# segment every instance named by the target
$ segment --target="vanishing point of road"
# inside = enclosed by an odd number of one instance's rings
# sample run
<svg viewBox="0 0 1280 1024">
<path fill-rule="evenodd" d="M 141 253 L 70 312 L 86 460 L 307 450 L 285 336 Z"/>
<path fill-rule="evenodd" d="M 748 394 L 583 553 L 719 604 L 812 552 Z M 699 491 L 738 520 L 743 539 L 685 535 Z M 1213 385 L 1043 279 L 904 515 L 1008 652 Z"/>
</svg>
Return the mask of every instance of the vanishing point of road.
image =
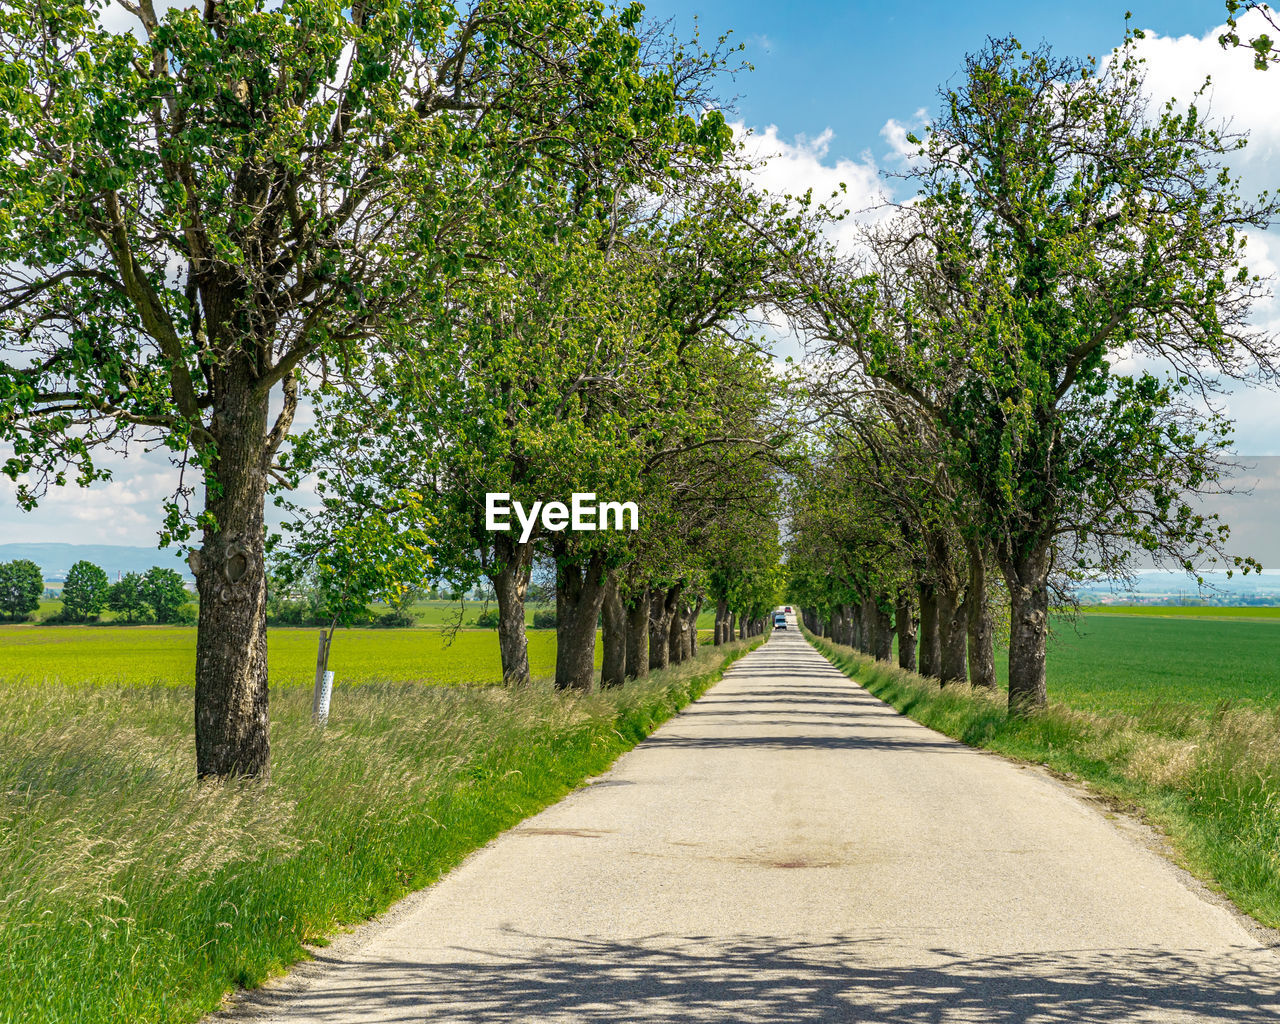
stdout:
<svg viewBox="0 0 1280 1024">
<path fill-rule="evenodd" d="M 1280 958 L 1260 937 L 1092 804 L 1043 774 L 964 747 L 895 713 L 840 674 L 790 628 L 736 664 L 720 683 L 592 783 L 498 838 L 436 884 L 329 948 L 284 983 L 239 1005 L 232 1018 L 286 1024 L 523 1024 L 527 1022 L 899 1022 L 905 1024 L 1076 1022 L 1280 1022 Z"/>
</svg>

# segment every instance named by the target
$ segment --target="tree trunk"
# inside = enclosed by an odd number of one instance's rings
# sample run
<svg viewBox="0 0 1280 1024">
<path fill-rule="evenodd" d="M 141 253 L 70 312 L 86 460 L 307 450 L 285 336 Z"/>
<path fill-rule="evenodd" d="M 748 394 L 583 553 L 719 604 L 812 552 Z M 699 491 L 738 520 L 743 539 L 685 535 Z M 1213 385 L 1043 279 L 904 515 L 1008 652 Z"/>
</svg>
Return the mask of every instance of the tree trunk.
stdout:
<svg viewBox="0 0 1280 1024">
<path fill-rule="evenodd" d="M 936 601 L 941 660 L 938 673 L 939 683 L 944 686 L 953 682 L 965 682 L 966 675 L 967 611 L 963 593 L 959 588 L 940 583 L 936 586 Z"/>
<path fill-rule="evenodd" d="M 739 628 L 738 639 L 743 640 L 747 639 L 747 616 L 744 614 L 739 614 Z"/>
<path fill-rule="evenodd" d="M 683 653 L 686 660 L 697 655 L 697 620 L 701 612 L 703 604 L 703 599 L 700 595 L 690 607 L 686 622 L 685 638 L 686 646 Z"/>
<path fill-rule="evenodd" d="M 717 600 L 714 636 L 714 646 L 721 646 L 725 641 L 725 634 L 727 630 L 728 607 L 727 600 L 722 597 Z"/>
<path fill-rule="evenodd" d="M 602 608 L 602 635 L 603 657 L 601 679 L 602 687 L 621 686 L 626 677 L 627 633 L 627 616 L 619 590 L 616 570 L 607 573 Z"/>
<path fill-rule="evenodd" d="M 508 533 L 495 533 L 494 548 L 495 563 L 487 574 L 494 589 L 499 614 L 498 635 L 504 685 L 527 685 L 530 681 L 530 673 L 525 616 L 525 600 L 532 567 L 533 545 L 513 543 Z"/>
<path fill-rule="evenodd" d="M 887 596 L 872 602 L 874 629 L 874 637 L 872 653 L 877 660 L 888 662 L 892 659 L 893 625 L 889 614 L 882 609 L 887 603 Z"/>
<path fill-rule="evenodd" d="M 899 593 L 895 609 L 895 623 L 898 640 L 898 663 L 899 667 L 910 672 L 915 672 L 917 668 L 916 656 L 917 624 L 913 613 L 914 609 L 908 593 L 904 591 Z"/>
<path fill-rule="evenodd" d="M 594 554 L 585 565 L 561 562 L 561 551 L 553 547 L 558 562 L 557 583 L 557 640 L 555 685 L 557 689 L 574 689 L 590 691 L 595 679 L 594 659 L 596 639 L 596 624 L 600 614 L 605 589 L 604 554 Z"/>
<path fill-rule="evenodd" d="M 683 611 L 684 604 L 682 601 L 673 612 L 670 618 L 668 637 L 669 647 L 669 665 L 679 665 L 685 659 L 683 635 L 685 625 Z"/>
<path fill-rule="evenodd" d="M 877 610 L 872 599 L 868 597 L 863 597 L 859 606 L 859 613 L 862 630 L 862 642 L 860 648 L 864 654 L 873 655 L 876 648 L 876 620 Z"/>
<path fill-rule="evenodd" d="M 731 610 L 728 614 L 727 631 L 727 641 L 733 641 L 737 639 L 737 613 Z"/>
<path fill-rule="evenodd" d="M 649 669 L 649 636 L 650 592 L 645 588 L 635 596 L 627 606 L 627 624 L 626 673 L 628 678 L 641 678 L 647 676 Z"/>
<path fill-rule="evenodd" d="M 938 677 L 941 670 L 941 645 L 938 624 L 938 615 L 936 589 L 932 582 L 921 582 L 918 586 L 920 611 L 919 644 L 919 672 L 923 677 Z"/>
<path fill-rule="evenodd" d="M 1020 715 L 1044 707 L 1047 702 L 1046 672 L 1046 646 L 1048 627 L 1048 584 L 1049 558 L 1048 549 L 1045 545 L 1028 555 L 1005 561 L 1002 565 L 1010 593 L 1011 611 L 1009 662 L 1009 714 Z"/>
<path fill-rule="evenodd" d="M 650 611 L 649 666 L 651 670 L 667 668 L 670 662 L 670 640 L 671 618 L 678 604 L 682 585 L 676 584 L 664 591 L 660 589 L 652 591 Z"/>
<path fill-rule="evenodd" d="M 995 689 L 997 685 L 994 650 L 994 629 L 986 580 L 984 553 L 981 546 L 971 542 L 969 546 L 969 558 L 968 595 L 966 599 L 968 636 L 969 676 L 972 685 Z"/>
<path fill-rule="evenodd" d="M 254 375 L 233 356 L 233 366 L 211 368 L 220 400 L 211 419 L 211 431 L 218 449 L 206 476 L 205 511 L 212 519 L 203 531 L 201 550 L 193 554 L 199 597 L 198 628 L 196 642 L 195 729 L 197 776 L 268 776 L 270 762 L 264 549 L 265 460 L 270 457 L 267 445 L 268 395 L 255 393 Z"/>
</svg>

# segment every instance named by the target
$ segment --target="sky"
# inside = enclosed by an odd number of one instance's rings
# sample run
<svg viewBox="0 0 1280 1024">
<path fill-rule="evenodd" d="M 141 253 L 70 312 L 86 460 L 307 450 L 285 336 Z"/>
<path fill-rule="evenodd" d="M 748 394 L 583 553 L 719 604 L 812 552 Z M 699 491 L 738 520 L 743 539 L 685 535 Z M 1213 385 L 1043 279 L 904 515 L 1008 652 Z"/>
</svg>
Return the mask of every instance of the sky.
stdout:
<svg viewBox="0 0 1280 1024">
<path fill-rule="evenodd" d="M 795 192 L 811 187 L 823 197 L 844 181 L 855 209 L 872 204 L 883 194 L 907 199 L 911 187 L 885 174 L 900 168 L 906 131 L 925 122 L 938 105 L 938 89 L 957 76 L 966 53 L 980 48 L 988 36 L 1015 35 L 1025 46 L 1048 42 L 1059 54 L 1105 56 L 1124 38 L 1126 9 L 1147 37 L 1140 45 L 1153 97 L 1184 99 L 1212 75 L 1211 113 L 1252 134 L 1250 145 L 1232 164 L 1252 192 L 1280 188 L 1280 69 L 1256 73 L 1245 51 L 1224 52 L 1216 41 L 1226 16 L 1219 0 L 1134 0 L 1128 4 L 1081 0 L 1068 4 L 1014 2 L 812 3 L 743 0 L 647 0 L 645 17 L 670 22 L 676 32 L 687 37 L 696 23 L 705 41 L 729 31 L 755 69 L 724 82 L 720 95 L 731 102 L 726 114 L 755 156 L 769 160 L 760 177 L 766 188 Z M 72 486 L 51 493 L 33 514 L 17 510 L 11 484 L 0 476 L 0 541 L 154 544 L 161 517 L 160 506 L 176 477 L 163 454 L 112 460 L 114 480 L 85 491 Z M 1272 566 L 1280 565 L 1280 518 L 1275 513 L 1280 495 L 1280 460 L 1266 460 L 1255 495 L 1231 500 L 1230 513 L 1256 555 Z M 1226 407 L 1237 423 L 1235 450 L 1247 456 L 1280 456 L 1280 394 L 1252 389 L 1229 396 Z M 1250 239 L 1250 261 L 1256 270 L 1272 274 L 1280 260 L 1280 226 Z M 1258 323 L 1280 330 L 1280 304 L 1273 302 L 1258 307 Z"/>
</svg>

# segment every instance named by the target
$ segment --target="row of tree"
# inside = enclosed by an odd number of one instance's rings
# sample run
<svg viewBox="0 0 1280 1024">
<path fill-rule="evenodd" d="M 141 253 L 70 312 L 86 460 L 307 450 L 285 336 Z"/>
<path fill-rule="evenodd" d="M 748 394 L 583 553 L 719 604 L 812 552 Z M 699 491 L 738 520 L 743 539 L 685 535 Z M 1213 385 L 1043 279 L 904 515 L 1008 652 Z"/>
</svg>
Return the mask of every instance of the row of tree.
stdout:
<svg viewBox="0 0 1280 1024">
<path fill-rule="evenodd" d="M 511 0 L 450 3 L 215 0 L 198 9 L 124 5 L 138 20 L 132 31 L 108 31 L 81 0 L 19 0 L 0 11 L 0 69 L 7 119 L 0 141 L 0 338 L 0 437 L 14 449 L 4 467 L 31 508 L 48 485 L 105 478 L 98 452 L 136 443 L 167 446 L 183 473 L 162 538 L 187 544 L 199 594 L 195 707 L 197 773 L 262 775 L 269 767 L 266 614 L 269 564 L 284 590 L 324 582 L 336 624 L 372 595 L 393 602 L 434 579 L 494 588 L 505 681 L 529 680 L 523 608 L 535 558 L 555 564 L 559 686 L 592 686 L 596 619 L 603 619 L 606 684 L 686 655 L 699 604 L 716 601 L 719 637 L 758 629 L 778 587 L 775 454 L 785 442 L 775 380 L 750 328 L 779 256 L 804 240 L 804 224 L 747 188 L 711 85 L 733 52 L 644 25 L 639 4 L 609 9 L 590 0 Z M 538 531 L 525 539 L 484 529 L 485 493 L 502 491 L 527 504 L 583 492 L 641 505 L 638 533 Z M 270 494 L 293 511 L 289 529 L 267 547 L 263 507 Z M 288 499 L 304 482 L 317 500 Z"/>
<path fill-rule="evenodd" d="M 790 310 L 813 341 L 810 391 L 819 425 L 809 463 L 796 477 L 788 580 L 810 626 L 886 659 L 897 636 L 899 663 L 943 680 L 995 686 L 993 635 L 1007 616 L 1010 710 L 1021 713 L 1046 702 L 1045 655 L 1051 608 L 1082 578 L 1121 578 L 1145 560 L 1175 564 L 1193 575 L 1216 563 L 1247 572 L 1258 564 L 1227 552 L 1228 527 L 1197 500 L 1222 489 L 1231 428 L 1216 397 L 1237 381 L 1275 381 L 1276 339 L 1250 324 L 1251 307 L 1269 289 L 1245 264 L 1245 233 L 1269 225 L 1279 208 L 1276 197 L 1244 198 L 1224 161 L 1246 141 L 1206 119 L 1196 104 L 1156 106 L 1147 95 L 1131 39 L 1103 63 L 1066 59 L 1004 39 L 972 56 L 919 145 L 913 173 L 922 186 L 917 197 L 865 232 L 856 254 L 815 245 L 795 273 L 807 286 Z"/>
<path fill-rule="evenodd" d="M 86 622 L 94 620 L 107 608 L 124 616 L 127 622 L 152 621 L 159 623 L 175 623 L 189 620 L 188 611 L 191 598 L 181 574 L 171 569 L 155 566 L 143 573 L 129 572 L 112 584 L 103 568 L 86 560 L 79 560 L 68 571 L 61 593 L 62 607 L 56 619 L 66 622 Z M 44 590 L 42 572 L 34 561 L 23 559 L 0 564 L 0 611 L 12 621 L 24 620 L 38 609 Z"/>
</svg>

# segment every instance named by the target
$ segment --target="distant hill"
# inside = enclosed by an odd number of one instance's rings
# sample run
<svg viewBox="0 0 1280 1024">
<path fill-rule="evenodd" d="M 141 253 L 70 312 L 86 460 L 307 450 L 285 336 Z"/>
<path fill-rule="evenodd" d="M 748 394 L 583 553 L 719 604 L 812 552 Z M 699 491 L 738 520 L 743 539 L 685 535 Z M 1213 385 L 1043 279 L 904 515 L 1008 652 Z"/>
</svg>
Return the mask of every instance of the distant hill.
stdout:
<svg viewBox="0 0 1280 1024">
<path fill-rule="evenodd" d="M 1194 580 L 1181 573 L 1157 572 L 1138 572 L 1130 589 L 1104 582 L 1084 584 L 1077 588 L 1077 595 L 1084 604 L 1155 604 L 1176 605 L 1180 604 L 1239 605 L 1280 605 L 1280 573 L 1265 569 L 1261 574 L 1253 573 L 1247 576 L 1236 573 L 1230 579 L 1223 573 L 1204 573 L 1206 587 L 1199 591 Z"/>
<path fill-rule="evenodd" d="M 155 565 L 178 570 L 188 581 L 193 580 L 185 561 L 177 556 L 174 550 L 122 545 L 82 545 L 62 543 L 1 543 L 0 548 L 0 562 L 26 558 L 40 565 L 46 584 L 62 582 L 74 562 L 84 559 L 100 566 L 113 581 L 121 574 L 129 572 L 143 572 Z"/>
</svg>

